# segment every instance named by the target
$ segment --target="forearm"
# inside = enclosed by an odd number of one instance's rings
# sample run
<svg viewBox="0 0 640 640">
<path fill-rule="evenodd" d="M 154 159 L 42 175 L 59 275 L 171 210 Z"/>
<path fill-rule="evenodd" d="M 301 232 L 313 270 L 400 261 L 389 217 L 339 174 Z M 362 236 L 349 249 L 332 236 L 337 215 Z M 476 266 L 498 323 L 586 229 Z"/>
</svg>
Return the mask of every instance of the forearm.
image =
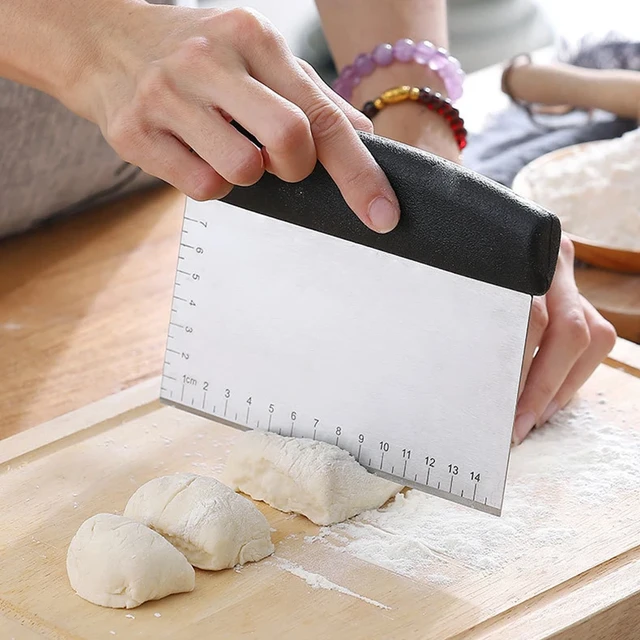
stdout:
<svg viewBox="0 0 640 640">
<path fill-rule="evenodd" d="M 628 118 L 640 118 L 640 72 L 625 70 L 602 70 L 586 69 L 568 65 L 554 64 L 550 65 L 536 64 L 515 66 L 511 72 L 511 90 L 514 97 L 528 102 L 554 105 L 563 104 L 586 109 L 601 109 Z"/>
<path fill-rule="evenodd" d="M 338 68 L 351 63 L 359 53 L 370 52 L 377 44 L 385 42 L 393 43 L 402 38 L 408 38 L 416 41 L 427 40 L 439 47 L 448 47 L 446 0 L 379 0 L 373 3 L 368 0 L 316 0 L 327 39 Z M 436 153 L 456 161 L 460 155 L 448 125 L 441 117 L 428 111 L 415 103 L 401 103 L 385 109 L 376 116 L 374 124 L 377 133 Z M 415 63 L 398 63 L 376 69 L 370 76 L 364 78 L 353 91 L 352 102 L 359 109 L 367 101 L 373 99 L 389 88 L 400 85 L 427 86 L 446 95 L 445 86 L 439 75 L 426 66 Z"/>
<path fill-rule="evenodd" d="M 0 22 L 0 76 L 37 88 L 64 101 L 87 73 L 99 68 L 110 53 L 104 48 L 110 34 L 123 27 L 132 8 L 144 3 L 140 0 L 22 0 L 16 1 L 0 0 L 2 15 Z"/>
</svg>

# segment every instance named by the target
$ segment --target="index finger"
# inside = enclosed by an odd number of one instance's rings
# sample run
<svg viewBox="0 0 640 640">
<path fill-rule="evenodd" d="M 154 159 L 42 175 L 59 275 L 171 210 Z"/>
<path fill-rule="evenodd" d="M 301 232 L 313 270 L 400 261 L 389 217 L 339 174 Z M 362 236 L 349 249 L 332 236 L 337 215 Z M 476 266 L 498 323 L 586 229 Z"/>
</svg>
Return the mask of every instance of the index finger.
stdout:
<svg viewBox="0 0 640 640">
<path fill-rule="evenodd" d="M 396 196 L 385 174 L 359 137 L 354 127 L 345 114 L 336 103 L 324 94 L 302 69 L 293 55 L 288 53 L 274 64 L 274 59 L 252 62 L 252 76 L 300 108 L 309 120 L 312 135 L 316 148 L 317 157 L 334 180 L 348 205 L 365 224 L 374 230 L 383 233 L 391 231 L 399 222 L 400 208 Z"/>
</svg>

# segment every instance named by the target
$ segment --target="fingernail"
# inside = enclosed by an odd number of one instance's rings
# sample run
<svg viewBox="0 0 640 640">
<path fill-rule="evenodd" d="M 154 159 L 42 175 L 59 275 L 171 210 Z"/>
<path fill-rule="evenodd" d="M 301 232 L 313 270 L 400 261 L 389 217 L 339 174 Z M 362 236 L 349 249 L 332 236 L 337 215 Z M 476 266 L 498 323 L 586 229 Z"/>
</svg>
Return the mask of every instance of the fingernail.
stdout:
<svg viewBox="0 0 640 640">
<path fill-rule="evenodd" d="M 369 207 L 368 216 L 374 229 L 379 232 L 384 233 L 391 231 L 397 225 L 399 218 L 399 212 L 397 206 L 384 197 L 380 196 L 373 200 Z"/>
<path fill-rule="evenodd" d="M 555 400 L 550 403 L 540 419 L 540 423 L 541 425 L 547 422 L 560 408 L 557 402 Z"/>
<path fill-rule="evenodd" d="M 512 440 L 516 445 L 520 444 L 535 425 L 536 423 L 536 416 L 531 412 L 526 412 L 516 417 Z"/>
</svg>

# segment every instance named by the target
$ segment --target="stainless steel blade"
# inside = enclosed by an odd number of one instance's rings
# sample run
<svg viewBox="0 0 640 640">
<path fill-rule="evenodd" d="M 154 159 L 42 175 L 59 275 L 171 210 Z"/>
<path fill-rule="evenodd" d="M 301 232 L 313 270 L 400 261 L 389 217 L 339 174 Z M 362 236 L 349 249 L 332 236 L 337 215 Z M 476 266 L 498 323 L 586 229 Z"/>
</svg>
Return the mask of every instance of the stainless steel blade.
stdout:
<svg viewBox="0 0 640 640">
<path fill-rule="evenodd" d="M 501 510 L 513 423 L 532 296 L 467 278 L 222 203 L 189 201 L 185 217 L 161 395 L 168 402 L 241 428 L 258 428 L 282 434 L 320 439 L 349 450 L 368 470 L 408 485 L 498 515 Z"/>
</svg>

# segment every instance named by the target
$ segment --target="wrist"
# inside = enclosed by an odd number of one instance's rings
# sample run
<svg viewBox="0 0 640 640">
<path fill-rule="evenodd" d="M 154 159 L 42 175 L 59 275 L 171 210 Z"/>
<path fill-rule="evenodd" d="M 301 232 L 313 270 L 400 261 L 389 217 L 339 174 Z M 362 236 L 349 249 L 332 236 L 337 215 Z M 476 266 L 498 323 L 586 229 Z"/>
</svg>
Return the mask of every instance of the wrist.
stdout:
<svg viewBox="0 0 640 640">
<path fill-rule="evenodd" d="M 391 105 L 378 113 L 373 121 L 376 134 L 425 150 L 455 162 L 460 162 L 460 151 L 450 127 L 443 117 L 413 100 Z M 366 101 L 372 100 L 391 87 L 404 85 L 417 86 L 426 86 L 446 97 L 444 82 L 436 72 L 424 66 L 406 64 L 377 69 L 372 75 L 364 78 L 354 90 L 352 102 L 360 110 Z"/>
<path fill-rule="evenodd" d="M 409 63 L 400 65 L 392 65 L 388 67 L 378 67 L 371 75 L 366 77 L 354 88 L 351 102 L 360 110 L 365 102 L 373 99 L 389 88 L 405 85 L 423 87 L 428 87 L 448 98 L 444 82 L 438 73 L 423 65 Z"/>
<path fill-rule="evenodd" d="M 87 6 L 87 15 L 80 20 L 76 19 L 80 28 L 69 36 L 70 45 L 65 61 L 63 73 L 52 78 L 51 86 L 44 90 L 58 99 L 76 113 L 97 123 L 96 104 L 104 92 L 112 90 L 110 78 L 117 72 L 130 66 L 135 56 L 130 46 L 138 40 L 127 36 L 129 31 L 143 33 L 137 25 L 146 17 L 146 12 L 153 7 L 143 0 L 100 0 L 93 2 L 84 2 Z"/>
<path fill-rule="evenodd" d="M 429 110 L 418 102 L 409 101 L 389 106 L 378 113 L 374 120 L 374 130 L 376 134 L 413 146 L 437 155 L 451 161 L 459 163 L 461 158 L 461 152 L 449 125 L 440 115 Z"/>
</svg>

